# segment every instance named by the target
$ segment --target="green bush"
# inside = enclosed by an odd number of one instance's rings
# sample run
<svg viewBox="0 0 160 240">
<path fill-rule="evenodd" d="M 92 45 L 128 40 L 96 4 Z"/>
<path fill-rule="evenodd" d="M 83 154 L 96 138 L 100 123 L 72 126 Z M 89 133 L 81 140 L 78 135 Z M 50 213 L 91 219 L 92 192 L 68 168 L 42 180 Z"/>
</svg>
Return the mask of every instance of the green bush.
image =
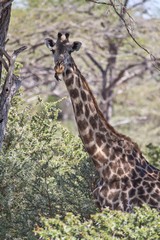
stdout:
<svg viewBox="0 0 160 240">
<path fill-rule="evenodd" d="M 68 210 L 76 214 L 81 214 L 81 216 L 87 218 L 91 213 L 95 212 L 95 208 L 91 194 L 91 184 L 95 175 L 93 168 L 92 163 L 88 158 L 79 139 L 71 135 L 68 130 L 61 125 L 57 120 L 58 114 L 57 103 L 48 103 L 44 104 L 41 100 L 37 103 L 36 110 L 28 106 L 18 98 L 16 98 L 10 112 L 8 126 L 8 130 L 3 149 L 3 151 L 0 156 L 0 207 L 1 211 L 0 216 L 0 239 L 31 239 L 35 239 L 33 229 L 36 223 L 39 223 L 40 216 L 53 217 L 57 214 L 65 215 Z"/>
<path fill-rule="evenodd" d="M 136 240 L 156 240 L 160 239 L 160 217 L 158 212 L 145 206 L 144 208 L 135 208 L 133 213 L 123 213 L 119 211 L 110 211 L 107 209 L 102 213 L 98 213 L 91 216 L 90 220 L 84 221 L 80 220 L 80 216 L 76 216 L 71 213 L 69 213 L 62 219 L 58 216 L 52 219 L 42 218 L 43 227 L 37 227 L 34 232 L 42 238 L 39 239 L 47 240 L 52 239 L 61 240 L 59 239 L 68 240 L 78 240 L 76 239 L 90 240 L 94 239 L 99 240 L 119 239 Z"/>
<path fill-rule="evenodd" d="M 156 167 L 160 169 L 160 147 L 158 146 L 154 146 L 154 145 L 150 143 L 150 144 L 147 145 L 148 154 L 150 161 L 151 165 L 152 164 Z"/>
</svg>

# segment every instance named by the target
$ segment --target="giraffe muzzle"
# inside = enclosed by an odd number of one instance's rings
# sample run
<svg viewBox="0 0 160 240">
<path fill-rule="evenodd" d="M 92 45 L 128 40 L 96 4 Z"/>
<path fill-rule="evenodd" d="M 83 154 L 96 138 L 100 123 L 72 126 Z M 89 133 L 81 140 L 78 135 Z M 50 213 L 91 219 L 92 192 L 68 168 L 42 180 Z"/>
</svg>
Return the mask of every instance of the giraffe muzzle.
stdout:
<svg viewBox="0 0 160 240">
<path fill-rule="evenodd" d="M 54 68 L 55 72 L 55 76 L 56 80 L 59 80 L 57 81 L 61 80 L 58 75 L 63 74 L 64 70 L 64 68 L 63 61 L 59 62 L 57 62 Z"/>
</svg>

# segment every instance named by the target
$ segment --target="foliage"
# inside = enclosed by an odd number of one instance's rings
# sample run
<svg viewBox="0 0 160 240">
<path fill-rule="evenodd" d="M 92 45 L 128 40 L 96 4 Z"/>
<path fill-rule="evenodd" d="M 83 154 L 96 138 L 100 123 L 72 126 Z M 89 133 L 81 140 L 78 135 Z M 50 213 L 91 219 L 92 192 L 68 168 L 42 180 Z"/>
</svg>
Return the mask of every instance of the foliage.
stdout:
<svg viewBox="0 0 160 240">
<path fill-rule="evenodd" d="M 71 135 L 57 120 L 59 110 L 57 108 L 55 103 L 48 103 L 44 104 L 40 99 L 36 106 L 36 110 L 28 106 L 17 97 L 14 101 L 9 118 L 8 130 L 2 154 L 0 156 L 0 207 L 1 211 L 0 218 L 0 239 L 14 239 L 18 237 L 21 239 L 34 239 L 33 230 L 35 224 L 39 222 L 39 216 L 42 215 L 48 217 L 52 217 L 58 214 L 64 215 L 66 211 L 70 211 L 75 214 L 79 214 L 83 217 L 87 217 L 96 210 L 91 196 L 91 183 L 95 174 L 92 168 L 92 164 L 83 150 L 82 144 L 78 138 Z"/>
<path fill-rule="evenodd" d="M 152 144 L 148 144 L 147 147 L 148 151 L 148 155 L 150 159 L 151 164 L 152 164 L 156 167 L 160 169 L 160 148 L 159 146 L 155 146 Z"/>
<path fill-rule="evenodd" d="M 79 239 L 90 240 L 94 239 L 98 240 L 107 239 L 118 239 L 143 240 L 141 239 L 154 240 L 159 239 L 160 233 L 160 218 L 159 214 L 156 210 L 152 210 L 146 206 L 143 208 L 135 208 L 134 213 L 130 214 L 117 211 L 110 211 L 107 209 L 102 213 L 98 213 L 91 216 L 90 220 L 84 221 L 80 220 L 80 216 L 76 216 L 71 213 L 66 214 L 65 218 L 60 218 L 60 216 L 57 216 L 53 219 L 49 219 L 41 218 L 44 225 L 43 227 L 37 227 L 34 232 L 39 235 L 43 240 L 54 239 L 60 240 L 59 239 L 69 240 Z"/>
<path fill-rule="evenodd" d="M 58 4 L 62 4 L 64 0 L 56 1 L 58 0 L 48 0 L 44 2 L 46 3 L 42 3 L 42 1 L 40 0 L 33 0 L 35 1 L 31 0 L 27 0 L 26 2 L 28 3 L 29 7 L 32 7 L 30 8 L 35 7 L 40 7 L 38 6 L 42 4 L 40 3 L 45 4 L 47 3 L 45 2 L 50 3 L 52 3 L 54 5 L 60 3 Z"/>
</svg>

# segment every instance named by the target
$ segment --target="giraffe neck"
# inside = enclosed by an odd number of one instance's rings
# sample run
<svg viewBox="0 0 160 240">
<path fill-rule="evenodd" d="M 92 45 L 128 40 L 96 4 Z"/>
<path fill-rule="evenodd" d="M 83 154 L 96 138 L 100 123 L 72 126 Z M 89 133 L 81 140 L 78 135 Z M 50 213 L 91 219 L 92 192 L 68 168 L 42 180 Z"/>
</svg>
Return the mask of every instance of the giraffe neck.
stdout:
<svg viewBox="0 0 160 240">
<path fill-rule="evenodd" d="M 112 150 L 112 147 L 116 141 L 117 138 L 115 130 L 107 123 L 98 107 L 95 99 L 85 79 L 81 74 L 75 64 L 71 66 L 67 67 L 63 75 L 64 81 L 68 90 L 72 103 L 79 132 L 81 138 L 86 150 L 92 158 L 94 162 L 97 169 L 98 170 L 108 163 L 110 154 Z"/>
<path fill-rule="evenodd" d="M 108 206 L 112 209 L 127 211 L 131 211 L 133 206 L 136 205 L 141 206 L 144 202 L 155 208 L 160 209 L 160 188 L 159 184 L 160 178 L 160 171 L 149 164 L 143 156 L 136 143 L 135 143 L 129 138 L 115 131 L 104 118 L 103 115 L 99 109 L 91 91 L 86 81 L 77 68 L 76 65 L 71 65 L 65 69 L 63 76 L 66 85 L 70 95 L 80 136 L 84 144 L 86 150 L 92 158 L 96 168 L 100 175 L 100 180 L 93 194 L 96 200 L 98 206 L 102 209 Z"/>
</svg>

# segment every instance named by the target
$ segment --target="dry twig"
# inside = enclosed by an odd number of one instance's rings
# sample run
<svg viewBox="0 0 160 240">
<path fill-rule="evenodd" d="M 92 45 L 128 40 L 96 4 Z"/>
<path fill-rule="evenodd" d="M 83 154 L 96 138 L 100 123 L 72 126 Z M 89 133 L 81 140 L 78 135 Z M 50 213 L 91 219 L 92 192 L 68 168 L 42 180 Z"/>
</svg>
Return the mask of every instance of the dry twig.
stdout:
<svg viewBox="0 0 160 240">
<path fill-rule="evenodd" d="M 15 64 L 16 59 L 19 54 L 27 48 L 28 47 L 24 46 L 19 48 L 13 52 L 12 56 L 9 55 L 1 46 L 0 51 L 4 56 L 5 56 L 8 61 L 8 64 L 5 59 L 1 57 L 0 60 L 2 63 L 7 73 L 2 89 L 0 96 L 0 149 L 1 151 L 3 141 L 5 134 L 6 127 L 8 118 L 8 113 L 10 106 L 11 101 L 13 97 L 18 90 L 21 85 L 21 79 L 17 76 L 14 74 Z"/>
</svg>

